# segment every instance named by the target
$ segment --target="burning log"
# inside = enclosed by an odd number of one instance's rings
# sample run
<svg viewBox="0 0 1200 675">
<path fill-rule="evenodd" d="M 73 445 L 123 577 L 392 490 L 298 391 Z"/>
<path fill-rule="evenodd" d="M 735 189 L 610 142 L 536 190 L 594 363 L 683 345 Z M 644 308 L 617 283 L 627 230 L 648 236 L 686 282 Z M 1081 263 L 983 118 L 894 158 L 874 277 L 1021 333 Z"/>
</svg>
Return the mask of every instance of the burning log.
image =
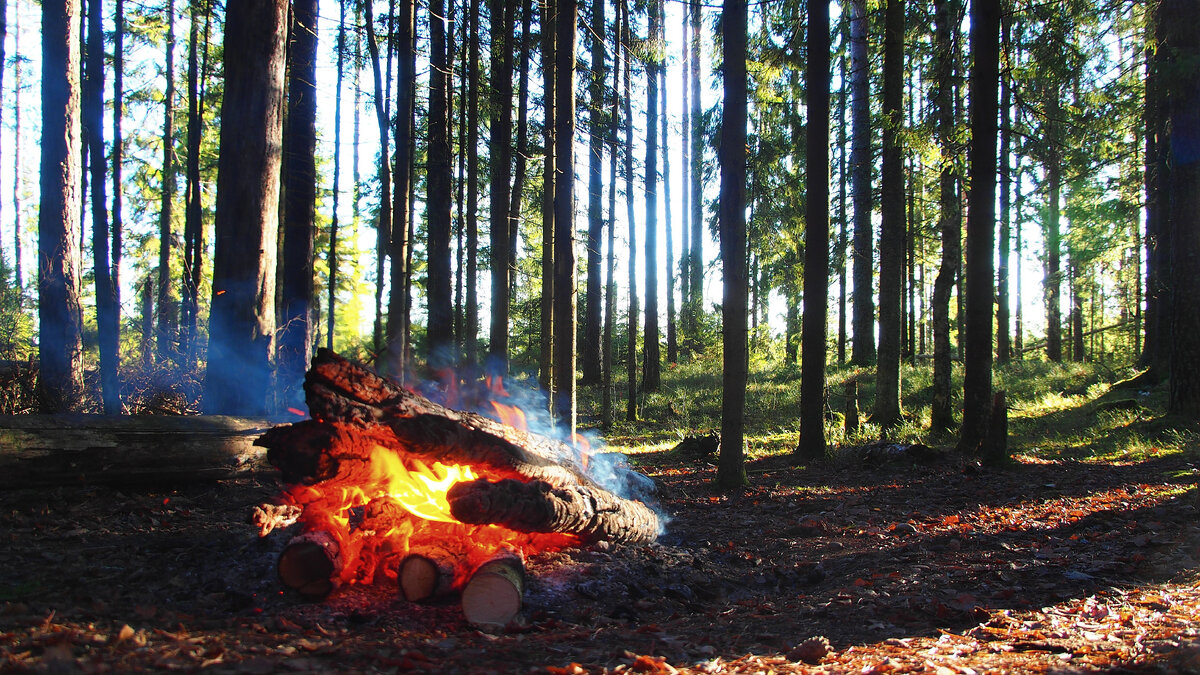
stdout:
<svg viewBox="0 0 1200 675">
<path fill-rule="evenodd" d="M 338 584 L 391 580 L 405 599 L 418 602 L 463 588 L 463 609 L 473 623 L 505 626 L 520 610 L 524 582 L 523 554 L 601 540 L 631 543 L 648 543 L 658 535 L 658 516 L 641 502 L 624 499 L 598 485 L 584 470 L 588 457 L 573 446 L 475 413 L 453 410 L 433 402 L 328 351 L 320 349 L 305 380 L 306 399 L 314 419 L 273 428 L 257 440 L 288 486 L 280 501 L 301 509 L 305 533 L 288 545 L 278 561 L 282 582 L 313 599 L 327 594 Z M 500 420 L 520 422 L 520 410 L 493 402 Z M 272 519 L 262 514 L 260 527 Z"/>
<path fill-rule="evenodd" d="M 480 479 L 470 482 L 458 482 L 450 488 L 447 495 L 452 514 L 461 522 L 479 524 L 496 524 L 521 532 L 554 532 L 578 535 L 585 542 L 607 540 L 619 543 L 645 543 L 654 540 L 658 533 L 658 520 L 654 512 L 640 502 L 622 499 L 598 487 L 584 484 L 555 487 L 543 481 L 524 482 L 508 479 L 497 482 Z"/>
<path fill-rule="evenodd" d="M 519 553 L 507 550 L 480 565 L 472 574 L 462 593 L 461 604 L 465 618 L 469 623 L 480 626 L 504 628 L 520 613 L 525 583 L 525 571 L 523 559 Z"/>
</svg>

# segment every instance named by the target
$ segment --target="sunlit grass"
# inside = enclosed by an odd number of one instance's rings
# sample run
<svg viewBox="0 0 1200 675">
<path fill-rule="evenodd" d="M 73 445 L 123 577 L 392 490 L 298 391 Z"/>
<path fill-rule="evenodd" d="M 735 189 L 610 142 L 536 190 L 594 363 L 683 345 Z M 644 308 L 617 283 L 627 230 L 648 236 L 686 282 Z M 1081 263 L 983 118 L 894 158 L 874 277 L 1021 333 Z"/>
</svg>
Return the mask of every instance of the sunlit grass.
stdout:
<svg viewBox="0 0 1200 675">
<path fill-rule="evenodd" d="M 1009 453 L 1044 459 L 1107 462 L 1138 462 L 1183 452 L 1200 455 L 1200 431 L 1196 424 L 1166 417 L 1166 385 L 1140 391 L 1115 384 L 1137 373 L 1129 369 L 1086 363 L 1056 364 L 1044 361 L 1018 361 L 993 368 L 993 389 L 1005 391 L 1009 410 Z M 624 421 L 626 389 L 622 369 L 614 386 L 614 425 L 603 434 L 612 449 L 645 457 L 672 449 L 682 438 L 721 430 L 721 355 L 711 354 L 664 369 L 662 387 L 656 392 L 639 394 L 639 420 L 632 423 Z M 933 369 L 928 361 L 902 367 L 904 422 L 886 432 L 871 420 L 875 389 L 875 369 L 832 365 L 827 370 L 825 428 L 830 462 L 851 461 L 861 447 L 881 439 L 899 443 L 920 443 L 945 450 L 953 449 L 957 434 L 932 434 L 929 429 Z M 762 358 L 752 359 L 746 394 L 745 434 L 747 458 L 753 460 L 793 453 L 799 437 L 800 368 Z M 843 427 L 851 382 L 857 383 L 860 426 L 848 431 Z M 598 420 L 599 390 L 580 391 L 580 411 Z M 956 363 L 952 378 L 956 407 L 961 405 L 961 369 Z"/>
</svg>

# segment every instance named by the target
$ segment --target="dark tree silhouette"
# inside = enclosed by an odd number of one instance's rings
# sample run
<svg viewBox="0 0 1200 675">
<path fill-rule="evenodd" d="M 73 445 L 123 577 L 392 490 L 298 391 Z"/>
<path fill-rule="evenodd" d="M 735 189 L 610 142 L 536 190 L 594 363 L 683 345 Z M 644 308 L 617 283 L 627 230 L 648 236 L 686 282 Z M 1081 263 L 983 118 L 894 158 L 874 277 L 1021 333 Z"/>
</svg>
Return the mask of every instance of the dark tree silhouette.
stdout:
<svg viewBox="0 0 1200 675">
<path fill-rule="evenodd" d="M 998 105 L 1000 22 L 1000 0 L 972 0 L 970 18 L 970 41 L 972 54 L 970 112 L 971 138 L 969 153 L 969 205 L 966 247 L 966 322 L 965 327 L 963 419 L 959 439 L 959 451 L 977 454 L 987 433 L 992 402 L 993 320 L 994 286 L 995 200 L 997 165 Z M 994 443 L 982 449 L 989 461 L 1000 460 L 992 453 L 1003 452 L 1002 444 Z"/>
<path fill-rule="evenodd" d="M 827 321 L 827 299 L 829 274 L 829 174 L 830 52 L 830 23 L 828 3 L 816 2 L 808 5 L 806 97 L 808 120 L 806 132 L 806 189 L 804 276 L 804 318 L 802 326 L 802 365 L 800 415 L 800 439 L 796 452 L 798 460 L 814 460 L 825 456 L 824 416 Z"/>
<path fill-rule="evenodd" d="M 876 359 L 873 288 L 874 260 L 871 215 L 873 200 L 871 182 L 873 158 L 869 84 L 870 66 L 868 52 L 869 17 L 867 13 L 866 0 L 850 0 L 850 44 L 851 62 L 850 83 L 851 95 L 850 108 L 852 125 L 851 152 L 851 176 L 853 216 L 852 262 L 853 293 L 851 362 L 861 366 L 873 364 Z"/>
<path fill-rule="evenodd" d="M 723 65 L 723 108 L 719 149 L 721 173 L 719 222 L 723 279 L 723 359 L 721 436 L 717 483 L 725 491 L 740 490 L 747 482 L 744 466 L 744 417 L 747 376 L 747 312 L 748 289 L 746 273 L 746 204 L 747 36 L 748 10 L 746 0 L 725 0 L 722 13 Z M 654 262 L 648 259 L 647 266 L 653 268 Z"/>
<path fill-rule="evenodd" d="M 281 318 L 276 375 L 281 401 L 295 406 L 304 398 L 300 389 L 311 353 L 316 187 L 316 121 L 317 101 L 316 78 L 318 0 L 291 0 L 292 20 L 290 35 L 287 114 L 284 145 L 286 149 L 283 172 L 284 188 L 283 259 L 281 285 Z"/>
<path fill-rule="evenodd" d="M 903 145 L 900 139 L 903 125 L 904 51 L 905 16 L 904 0 L 886 0 L 884 39 L 880 251 L 879 261 L 879 340 L 875 407 L 873 419 L 883 427 L 896 426 L 901 420 L 901 386 L 900 367 L 902 346 L 904 269 L 906 248 L 905 187 L 903 164 Z"/>
<path fill-rule="evenodd" d="M 589 86 L 590 105 L 589 114 L 587 278 L 585 321 L 581 350 L 581 384 L 597 384 L 601 377 L 602 292 L 601 263 L 603 226 L 602 205 L 602 175 L 603 153 L 606 130 L 604 103 L 604 82 L 606 74 L 604 38 L 605 34 L 605 0 L 593 0 L 591 23 L 591 64 Z"/>
<path fill-rule="evenodd" d="M 428 323 L 427 350 L 430 364 L 436 368 L 452 365 L 454 340 L 450 250 L 451 228 L 451 195 L 452 173 L 450 134 L 450 92 L 444 0 L 432 0 L 429 4 L 430 53 L 429 124 L 427 223 L 428 295 Z"/>
<path fill-rule="evenodd" d="M 577 0 L 558 0 L 556 27 L 556 155 L 565 171 L 555 183 L 554 336 L 554 388 L 556 416 L 569 439 L 575 434 L 576 393 L 576 305 L 574 235 L 574 210 L 575 204 L 574 181 L 575 85 Z"/>
<path fill-rule="evenodd" d="M 80 51 L 80 0 L 45 0 L 42 4 L 42 125 L 40 183 L 41 198 L 38 221 L 39 372 L 37 393 L 40 412 L 51 413 L 76 410 L 82 402 L 82 367 L 80 249 L 81 114 Z"/>
<path fill-rule="evenodd" d="M 205 377 L 203 407 L 208 414 L 261 414 L 267 412 L 270 398 L 270 359 L 274 330 L 274 258 L 281 166 L 282 108 L 287 0 L 242 0 L 227 6 L 224 52 L 225 88 L 221 114 L 220 154 L 218 166 L 213 283 L 209 330 L 208 365 Z"/>
</svg>

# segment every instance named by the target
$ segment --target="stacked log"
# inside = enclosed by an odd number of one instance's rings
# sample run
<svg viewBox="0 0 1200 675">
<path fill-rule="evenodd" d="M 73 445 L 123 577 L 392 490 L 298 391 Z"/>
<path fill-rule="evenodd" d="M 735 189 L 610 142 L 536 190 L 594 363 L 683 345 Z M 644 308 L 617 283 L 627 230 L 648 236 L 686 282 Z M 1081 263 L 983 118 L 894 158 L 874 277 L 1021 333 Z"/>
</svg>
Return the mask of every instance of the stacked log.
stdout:
<svg viewBox="0 0 1200 675">
<path fill-rule="evenodd" d="M 454 483 L 445 495 L 454 522 L 433 522 L 420 519 L 389 498 L 376 498 L 361 508 L 360 522 L 348 524 L 326 515 L 316 520 L 300 515 L 305 532 L 287 546 L 278 564 L 282 581 L 308 597 L 322 597 L 349 574 L 379 579 L 384 570 L 362 570 L 358 557 L 385 568 L 404 598 L 418 602 L 461 590 L 464 613 L 473 624 L 503 626 L 518 613 L 525 580 L 521 542 L 558 547 L 600 541 L 637 544 L 652 542 L 660 530 L 657 515 L 642 502 L 618 497 L 587 476 L 583 459 L 573 446 L 475 413 L 446 408 L 328 350 L 319 350 L 305 379 L 306 400 L 313 419 L 272 428 L 255 442 L 267 448 L 267 460 L 281 471 L 283 481 L 291 486 L 284 501 L 300 506 L 324 499 L 323 484 L 371 486 L 378 479 L 374 453 L 391 453 L 404 464 L 468 465 L 477 478 Z M 491 526 L 512 532 L 505 545 L 475 541 Z M 369 542 L 350 536 L 354 532 L 387 532 L 392 534 Z"/>
</svg>

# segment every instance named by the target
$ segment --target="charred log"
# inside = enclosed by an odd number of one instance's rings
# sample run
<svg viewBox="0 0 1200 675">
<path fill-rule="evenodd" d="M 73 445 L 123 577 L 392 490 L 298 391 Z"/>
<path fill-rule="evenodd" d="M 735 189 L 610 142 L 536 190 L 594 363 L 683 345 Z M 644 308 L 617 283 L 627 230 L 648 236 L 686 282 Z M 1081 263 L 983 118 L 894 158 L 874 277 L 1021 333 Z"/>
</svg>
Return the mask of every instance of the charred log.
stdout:
<svg viewBox="0 0 1200 675">
<path fill-rule="evenodd" d="M 447 495 L 453 516 L 462 522 L 476 524 L 497 524 L 521 532 L 555 532 L 577 535 L 585 542 L 602 540 L 636 544 L 649 543 L 657 537 L 659 524 L 656 514 L 641 502 L 626 500 L 602 489 L 587 485 L 556 487 L 542 481 L 524 482 L 513 480 L 491 481 L 480 479 L 475 481 L 455 483 Z"/>
<path fill-rule="evenodd" d="M 294 589 L 306 598 L 317 599 L 325 597 L 335 588 L 338 574 L 344 565 L 345 560 L 335 537 L 325 531 L 310 531 L 293 538 L 278 558 L 277 568 L 280 579 L 287 586 Z"/>
</svg>

